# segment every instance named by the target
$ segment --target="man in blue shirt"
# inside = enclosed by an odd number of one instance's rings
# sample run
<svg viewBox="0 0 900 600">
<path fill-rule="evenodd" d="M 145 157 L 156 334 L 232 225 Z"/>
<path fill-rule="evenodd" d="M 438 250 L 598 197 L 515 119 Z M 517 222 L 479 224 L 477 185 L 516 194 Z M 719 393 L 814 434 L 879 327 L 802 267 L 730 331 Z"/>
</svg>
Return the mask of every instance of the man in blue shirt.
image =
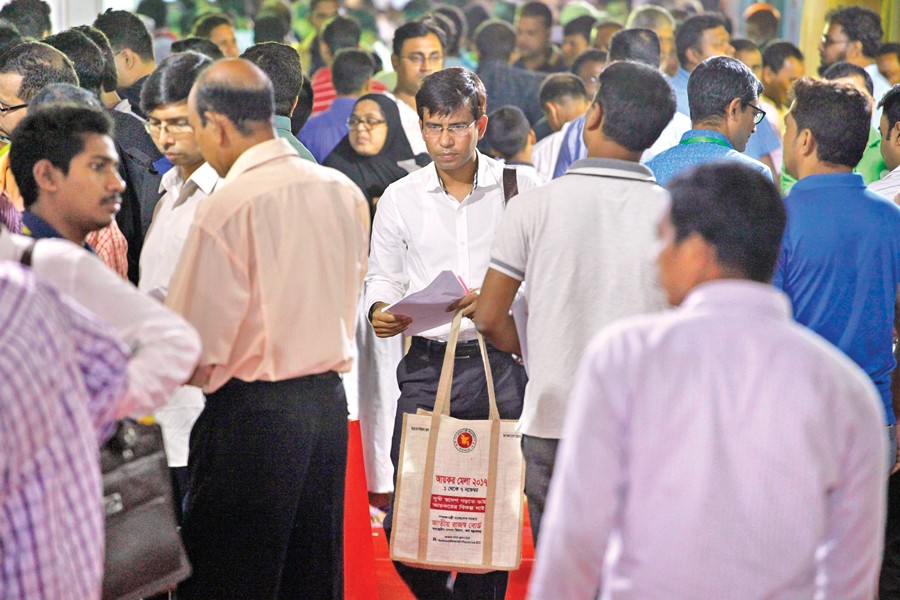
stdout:
<svg viewBox="0 0 900 600">
<path fill-rule="evenodd" d="M 682 171 L 698 165 L 721 160 L 734 160 L 743 162 L 755 168 L 772 180 L 772 172 L 766 165 L 743 154 L 746 144 L 756 125 L 764 119 L 766 113 L 758 107 L 762 84 L 744 64 L 734 58 L 717 56 L 708 59 L 695 68 L 691 75 L 689 84 L 690 112 L 692 116 L 692 129 L 683 135 L 679 144 L 659 154 L 648 162 L 647 166 L 653 171 L 658 183 L 665 187 L 670 179 Z"/>
<path fill-rule="evenodd" d="M 677 110 L 690 117 L 692 116 L 689 108 L 688 93 L 688 83 L 690 75 L 697 66 L 708 58 L 715 56 L 734 56 L 734 48 L 730 43 L 730 37 L 721 17 L 713 14 L 703 14 L 694 16 L 686 20 L 678 29 L 675 42 L 677 54 L 680 65 L 677 72 L 670 81 L 676 94 Z"/>
<path fill-rule="evenodd" d="M 333 83 L 337 95 L 329 108 L 320 114 L 312 116 L 300 132 L 299 139 L 309 150 L 320 164 L 348 133 L 347 121 L 351 115 L 357 99 L 369 92 L 371 79 L 374 73 L 374 65 L 370 56 L 365 51 L 354 49 L 344 49 L 337 52 L 332 65 Z"/>
<path fill-rule="evenodd" d="M 832 342 L 865 370 L 880 391 L 893 445 L 889 464 L 893 465 L 896 445 L 895 421 L 891 390 L 891 374 L 896 364 L 892 351 L 895 306 L 900 282 L 900 208 L 878 195 L 867 191 L 862 177 L 851 172 L 866 149 L 872 108 L 865 96 L 856 89 L 830 82 L 801 79 L 794 85 L 795 103 L 787 116 L 784 143 L 785 170 L 798 180 L 785 200 L 788 217 L 779 263 L 773 282 L 789 296 L 794 307 L 795 319 Z"/>
</svg>

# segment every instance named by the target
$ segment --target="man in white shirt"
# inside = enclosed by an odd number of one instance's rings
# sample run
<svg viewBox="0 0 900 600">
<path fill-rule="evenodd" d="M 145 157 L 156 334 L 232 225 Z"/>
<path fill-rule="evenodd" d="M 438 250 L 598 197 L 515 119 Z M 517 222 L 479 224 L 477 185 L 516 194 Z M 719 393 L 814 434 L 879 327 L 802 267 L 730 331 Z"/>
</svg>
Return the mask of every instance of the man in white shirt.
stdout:
<svg viewBox="0 0 900 600">
<path fill-rule="evenodd" d="M 374 221 L 368 272 L 366 276 L 365 304 L 374 330 L 379 337 L 392 337 L 408 329 L 411 319 L 384 311 L 387 306 L 427 286 L 441 271 L 452 270 L 472 290 L 479 288 L 488 267 L 491 243 L 502 218 L 506 203 L 502 164 L 478 152 L 475 146 L 487 128 L 485 87 L 475 73 L 456 66 L 436 73 L 424 79 L 416 98 L 424 139 L 434 163 L 390 185 L 380 199 Z M 446 324 L 413 337 L 410 350 L 398 366 L 399 400 L 390 455 L 396 472 L 403 414 L 433 407 L 450 326 Z M 474 326 L 467 320 L 462 328 L 456 354 L 450 411 L 453 418 L 482 419 L 489 417 L 483 364 L 476 358 L 479 354 Z M 483 575 L 458 574 L 452 591 L 447 588 L 448 572 L 417 569 L 394 563 L 398 571 L 417 598 L 503 598 L 508 578 L 507 572 L 493 572 Z M 489 356 L 500 414 L 503 419 L 519 418 L 526 378 L 523 367 L 510 355 L 489 346 Z M 463 317 L 472 315 L 478 295 L 476 290 L 448 308 L 463 309 Z M 516 174 L 519 192 L 537 186 L 537 181 L 522 173 Z M 386 533 L 391 535 L 392 509 L 384 521 Z"/>
<path fill-rule="evenodd" d="M 522 344 L 509 311 L 522 282 L 526 280 L 525 297 L 528 303 L 527 341 L 529 378 L 520 426 L 526 467 L 525 489 L 534 539 L 538 540 L 543 510 L 576 367 L 588 342 L 605 324 L 626 316 L 662 310 L 666 305 L 647 257 L 655 243 L 655 227 L 667 201 L 667 193 L 656 184 L 651 171 L 638 163 L 642 152 L 653 143 L 676 111 L 675 96 L 664 76 L 656 69 L 632 62 L 615 62 L 601 72 L 597 100 L 589 108 L 584 136 L 589 157 L 573 164 L 565 177 L 520 195 L 511 203 L 496 236 L 475 319 L 476 325 L 497 348 L 522 355 Z"/>
<path fill-rule="evenodd" d="M 580 78 L 570 73 L 558 73 L 547 76 L 540 88 L 540 103 L 547 121 L 554 133 L 537 142 L 532 153 L 532 163 L 545 180 L 551 180 L 565 133 L 571 122 L 585 113 L 593 100 L 588 94 Z"/>
<path fill-rule="evenodd" d="M 900 84 L 893 86 L 880 100 L 878 106 L 882 113 L 880 119 L 879 128 L 881 135 L 881 143 L 880 150 L 886 166 L 889 171 L 881 180 L 872 183 L 868 186 L 869 190 L 882 195 L 900 204 Z"/>
<path fill-rule="evenodd" d="M 426 144 L 423 142 L 419 127 L 419 117 L 416 105 L 416 95 L 425 77 L 443 69 L 445 40 L 443 32 L 428 21 L 414 20 L 403 24 L 394 32 L 392 65 L 397 75 L 397 83 L 393 92 L 393 97 L 397 103 L 404 131 L 414 153 L 418 154 L 427 152 Z"/>
<path fill-rule="evenodd" d="M 197 208 L 221 183 L 217 173 L 203 158 L 188 119 L 187 99 L 192 86 L 200 72 L 213 62 L 207 57 L 193 51 L 168 56 L 149 77 L 142 88 L 141 109 L 147 115 L 146 128 L 156 146 L 174 166 L 162 178 L 160 189 L 163 194 L 156 206 L 152 223 L 145 238 L 140 258 L 139 290 L 165 301 L 169 283 L 180 256 Z M 162 428 L 168 462 L 173 478 L 176 514 L 181 520 L 181 505 L 187 490 L 188 445 L 191 429 L 205 406 L 201 388 L 181 385 L 155 415 Z"/>
<path fill-rule="evenodd" d="M 706 164 L 671 181 L 672 207 L 660 223 L 658 263 L 661 281 L 676 311 L 629 318 L 601 331 L 585 353 L 572 396 L 528 598 L 595 598 L 599 588 L 610 599 L 728 599 L 874 598 L 883 538 L 887 434 L 879 395 L 868 376 L 836 348 L 792 320 L 789 299 L 770 285 L 787 217 L 778 189 L 763 175 L 741 163 Z"/>
</svg>

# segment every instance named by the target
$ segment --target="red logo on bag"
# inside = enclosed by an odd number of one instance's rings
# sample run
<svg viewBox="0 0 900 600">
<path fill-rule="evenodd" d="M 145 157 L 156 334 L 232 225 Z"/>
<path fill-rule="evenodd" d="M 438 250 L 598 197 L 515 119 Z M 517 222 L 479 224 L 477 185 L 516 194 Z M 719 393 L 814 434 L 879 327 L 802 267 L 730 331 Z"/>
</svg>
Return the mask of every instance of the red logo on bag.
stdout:
<svg viewBox="0 0 900 600">
<path fill-rule="evenodd" d="M 472 451 L 476 445 L 476 437 L 474 431 L 467 428 L 466 429 L 462 429 L 457 432 L 454 439 L 454 446 L 458 451 L 466 453 Z"/>
</svg>

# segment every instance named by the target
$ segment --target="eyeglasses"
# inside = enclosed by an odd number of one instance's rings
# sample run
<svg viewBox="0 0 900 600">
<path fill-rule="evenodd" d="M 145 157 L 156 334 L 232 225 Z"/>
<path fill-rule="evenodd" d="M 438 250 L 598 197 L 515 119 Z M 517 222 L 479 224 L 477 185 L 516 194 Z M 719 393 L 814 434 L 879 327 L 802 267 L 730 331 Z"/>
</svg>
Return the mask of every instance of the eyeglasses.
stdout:
<svg viewBox="0 0 900 600">
<path fill-rule="evenodd" d="M 192 133 L 193 129 L 189 123 L 181 122 L 170 123 L 161 121 L 157 122 L 152 121 L 148 121 L 143 123 L 145 130 L 153 137 L 160 137 L 163 131 L 167 132 L 171 135 L 176 137 L 188 135 Z"/>
<path fill-rule="evenodd" d="M 754 123 L 759 124 L 762 122 L 766 115 L 765 111 L 749 103 L 745 103 L 745 105 L 752 109 L 755 113 L 754 118 Z"/>
<path fill-rule="evenodd" d="M 27 103 L 25 103 L 8 107 L 0 103 L 0 114 L 6 114 L 13 111 L 28 107 L 30 105 Z"/>
<path fill-rule="evenodd" d="M 825 34 L 821 39 L 821 43 L 823 47 L 828 47 L 832 45 L 839 44 L 846 44 L 850 42 L 849 38 L 848 40 L 837 40 L 830 38 Z"/>
<path fill-rule="evenodd" d="M 440 137 L 445 129 L 451 136 L 457 138 L 465 137 L 469 133 L 469 129 L 477 122 L 477 120 L 467 124 L 455 124 L 445 127 L 441 125 L 433 123 L 425 123 L 423 126 L 423 136 L 430 139 L 435 139 Z"/>
<path fill-rule="evenodd" d="M 380 120 L 373 118 L 369 118 L 361 119 L 355 116 L 351 116 L 346 123 L 347 127 L 351 130 L 355 130 L 359 125 L 363 125 L 363 127 L 366 131 L 370 131 L 379 125 L 386 123 L 386 120 Z"/>
<path fill-rule="evenodd" d="M 415 53 L 400 57 L 411 62 L 420 67 L 426 64 L 440 64 L 443 60 L 443 54 L 435 52 L 427 56 L 421 53 Z"/>
</svg>

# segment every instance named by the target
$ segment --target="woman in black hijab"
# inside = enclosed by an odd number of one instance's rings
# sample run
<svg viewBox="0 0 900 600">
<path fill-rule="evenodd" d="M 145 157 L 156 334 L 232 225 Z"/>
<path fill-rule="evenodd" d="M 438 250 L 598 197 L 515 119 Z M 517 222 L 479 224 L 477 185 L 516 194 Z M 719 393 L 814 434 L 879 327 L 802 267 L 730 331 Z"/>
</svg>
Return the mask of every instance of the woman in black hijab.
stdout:
<svg viewBox="0 0 900 600">
<path fill-rule="evenodd" d="M 401 123 L 399 111 L 395 101 L 382 94 L 368 94 L 359 98 L 348 121 L 349 133 L 324 160 L 323 164 L 341 171 L 357 184 L 369 202 L 371 212 L 374 216 L 374 205 L 389 185 L 430 162 L 427 154 L 414 155 Z"/>
</svg>

